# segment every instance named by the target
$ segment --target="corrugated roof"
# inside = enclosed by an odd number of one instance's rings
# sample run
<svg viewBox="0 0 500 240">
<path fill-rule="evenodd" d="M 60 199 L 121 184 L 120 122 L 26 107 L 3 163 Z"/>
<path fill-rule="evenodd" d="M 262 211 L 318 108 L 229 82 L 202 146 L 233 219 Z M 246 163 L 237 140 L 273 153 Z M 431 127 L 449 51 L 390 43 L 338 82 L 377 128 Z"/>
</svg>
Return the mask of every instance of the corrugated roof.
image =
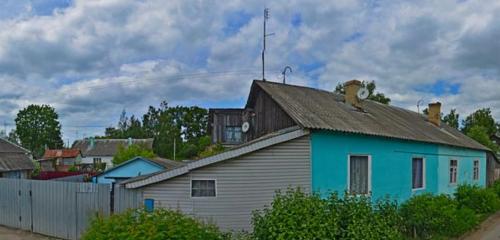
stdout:
<svg viewBox="0 0 500 240">
<path fill-rule="evenodd" d="M 64 158 L 73 158 L 77 157 L 80 153 L 80 150 L 78 149 L 46 149 L 42 159 Z"/>
<path fill-rule="evenodd" d="M 84 139 L 82 140 L 76 140 L 73 144 L 72 148 L 80 150 L 83 156 L 114 156 L 117 152 L 120 145 L 124 146 L 128 146 L 130 140 L 126 139 L 94 139 L 94 146 L 91 146 L 91 139 Z M 149 139 L 132 139 L 132 144 L 141 144 L 146 146 L 147 148 L 152 149 L 153 141 L 152 137 Z"/>
<path fill-rule="evenodd" d="M 363 112 L 344 102 L 344 96 L 333 92 L 300 86 L 255 80 L 252 86 L 253 92 L 255 87 L 259 87 L 272 97 L 284 111 L 302 127 L 312 129 L 319 129 L 379 136 L 449 145 L 474 149 L 489 150 L 489 149 L 463 134 L 459 131 L 444 124 L 439 127 L 427 121 L 427 116 L 405 109 L 368 100 L 362 101 Z M 253 102 L 252 94 L 250 94 L 247 106 Z"/>
<path fill-rule="evenodd" d="M 30 170 L 34 169 L 34 165 L 31 159 L 29 152 L 25 149 L 19 146 L 4 139 L 0 139 L 0 172 L 14 171 L 19 170 Z"/>
<path fill-rule="evenodd" d="M 293 127 L 274 132 L 253 140 L 213 156 L 190 162 L 183 166 L 170 170 L 166 170 L 148 175 L 140 176 L 121 182 L 128 188 L 137 188 L 162 181 L 185 174 L 192 170 L 220 162 L 250 153 L 279 143 L 284 142 L 309 134 L 308 131 L 295 126 Z"/>
</svg>

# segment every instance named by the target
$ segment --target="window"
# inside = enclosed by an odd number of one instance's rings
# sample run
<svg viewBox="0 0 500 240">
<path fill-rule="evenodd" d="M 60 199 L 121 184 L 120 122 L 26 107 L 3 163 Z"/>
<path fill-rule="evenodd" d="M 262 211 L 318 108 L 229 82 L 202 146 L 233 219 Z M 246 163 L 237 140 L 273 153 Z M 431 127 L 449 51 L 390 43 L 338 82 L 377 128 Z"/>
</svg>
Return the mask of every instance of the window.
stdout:
<svg viewBox="0 0 500 240">
<path fill-rule="evenodd" d="M 238 143 L 241 142 L 242 131 L 240 126 L 226 126 L 225 133 L 225 141 L 228 142 Z"/>
<path fill-rule="evenodd" d="M 457 172 L 458 164 L 457 160 L 450 160 L 450 182 L 451 184 L 455 184 L 457 181 Z"/>
<path fill-rule="evenodd" d="M 99 164 L 102 162 L 101 158 L 95 157 L 97 158 L 93 158 L 93 161 L 94 165 Z"/>
<path fill-rule="evenodd" d="M 370 190 L 370 178 L 371 172 L 370 165 L 370 156 L 360 156 L 350 155 L 348 164 L 349 166 L 349 175 L 348 179 L 349 183 L 349 192 L 355 194 L 369 194 Z"/>
<path fill-rule="evenodd" d="M 194 197 L 215 197 L 216 195 L 216 185 L 215 180 L 192 180 L 191 185 L 191 196 Z"/>
<path fill-rule="evenodd" d="M 424 184 L 425 180 L 425 166 L 424 159 L 422 158 L 413 158 L 412 161 L 412 189 L 421 189 L 425 188 Z"/>
<path fill-rule="evenodd" d="M 473 180 L 479 180 L 479 160 L 474 160 L 473 165 Z"/>
</svg>

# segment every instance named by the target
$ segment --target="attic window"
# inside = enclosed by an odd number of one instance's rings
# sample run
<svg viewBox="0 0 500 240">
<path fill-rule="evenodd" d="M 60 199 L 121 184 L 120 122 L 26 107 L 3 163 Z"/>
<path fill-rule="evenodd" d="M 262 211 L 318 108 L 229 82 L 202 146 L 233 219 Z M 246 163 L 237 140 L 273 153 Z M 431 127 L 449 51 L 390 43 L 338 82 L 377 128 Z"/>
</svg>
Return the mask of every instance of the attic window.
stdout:
<svg viewBox="0 0 500 240">
<path fill-rule="evenodd" d="M 226 126 L 225 131 L 225 142 L 232 143 L 240 143 L 242 138 L 242 131 L 241 126 Z"/>
</svg>

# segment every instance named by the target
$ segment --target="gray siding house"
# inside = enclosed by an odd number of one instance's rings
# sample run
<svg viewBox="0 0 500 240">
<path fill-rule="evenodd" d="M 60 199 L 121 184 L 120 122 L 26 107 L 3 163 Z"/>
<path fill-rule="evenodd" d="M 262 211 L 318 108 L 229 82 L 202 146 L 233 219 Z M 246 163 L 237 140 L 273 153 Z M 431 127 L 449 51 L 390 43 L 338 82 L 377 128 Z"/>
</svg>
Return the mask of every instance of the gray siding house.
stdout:
<svg viewBox="0 0 500 240">
<path fill-rule="evenodd" d="M 132 179 L 123 183 L 128 188 L 135 188 L 142 192 L 143 199 L 153 199 L 156 207 L 175 209 L 208 221 L 214 222 L 224 230 L 251 230 L 251 214 L 253 210 L 262 209 L 265 205 L 270 205 L 277 190 L 285 190 L 290 187 L 300 187 L 309 193 L 311 187 L 310 164 L 310 145 L 308 131 L 293 127 L 255 140 L 230 150 L 222 154 L 189 163 L 185 166 L 173 170 Z"/>
<path fill-rule="evenodd" d="M 0 138 L 0 177 L 7 178 L 29 178 L 34 168 L 34 165 L 32 161 L 32 156 L 29 151 L 5 139 Z"/>
</svg>

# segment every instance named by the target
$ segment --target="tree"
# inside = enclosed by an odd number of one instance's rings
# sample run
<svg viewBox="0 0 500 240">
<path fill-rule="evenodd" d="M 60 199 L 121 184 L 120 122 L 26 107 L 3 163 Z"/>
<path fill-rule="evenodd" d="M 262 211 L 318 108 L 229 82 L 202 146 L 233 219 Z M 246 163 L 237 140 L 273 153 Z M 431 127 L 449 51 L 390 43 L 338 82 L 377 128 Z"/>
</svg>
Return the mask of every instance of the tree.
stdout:
<svg viewBox="0 0 500 240">
<path fill-rule="evenodd" d="M 156 157 L 152 150 L 148 149 L 146 146 L 139 144 L 133 144 L 127 147 L 126 147 L 122 145 L 119 146 L 117 152 L 113 158 L 112 162 L 115 166 L 116 165 L 120 164 L 126 161 L 136 157 L 152 158 Z"/>
<path fill-rule="evenodd" d="M 387 97 L 382 93 L 379 92 L 375 93 L 376 87 L 375 81 L 362 81 L 362 87 L 366 87 L 368 89 L 369 95 L 368 99 L 371 100 L 385 104 L 389 104 L 391 101 L 391 99 Z M 345 92 L 343 84 L 339 83 L 336 87 L 334 92 L 340 94 L 345 94 Z"/>
<path fill-rule="evenodd" d="M 490 134 L 489 136 L 488 131 L 484 126 L 478 125 L 474 125 L 468 129 L 467 135 L 478 142 L 487 147 L 491 149 L 495 153 L 499 151 L 499 147 L 490 139 Z"/>
<path fill-rule="evenodd" d="M 63 142 L 61 136 L 61 126 L 58 120 L 58 115 L 55 110 L 55 109 L 47 105 L 29 105 L 29 106 L 19 111 L 15 120 L 16 124 L 16 133 L 22 146 L 32 152 L 33 156 L 38 157 L 42 156 L 45 148 L 63 148 Z"/>
<path fill-rule="evenodd" d="M 442 118 L 443 122 L 452 127 L 456 129 L 460 128 L 459 127 L 459 115 L 460 114 L 456 113 L 456 109 L 451 109 L 449 114 L 446 115 Z"/>
<path fill-rule="evenodd" d="M 488 108 L 484 108 L 478 110 L 466 117 L 466 118 L 463 122 L 462 132 L 466 134 L 468 134 L 474 126 L 479 126 L 483 127 L 486 132 L 486 134 L 490 137 L 496 133 L 498 132 L 498 125 L 495 121 L 491 114 L 491 110 Z"/>
</svg>

